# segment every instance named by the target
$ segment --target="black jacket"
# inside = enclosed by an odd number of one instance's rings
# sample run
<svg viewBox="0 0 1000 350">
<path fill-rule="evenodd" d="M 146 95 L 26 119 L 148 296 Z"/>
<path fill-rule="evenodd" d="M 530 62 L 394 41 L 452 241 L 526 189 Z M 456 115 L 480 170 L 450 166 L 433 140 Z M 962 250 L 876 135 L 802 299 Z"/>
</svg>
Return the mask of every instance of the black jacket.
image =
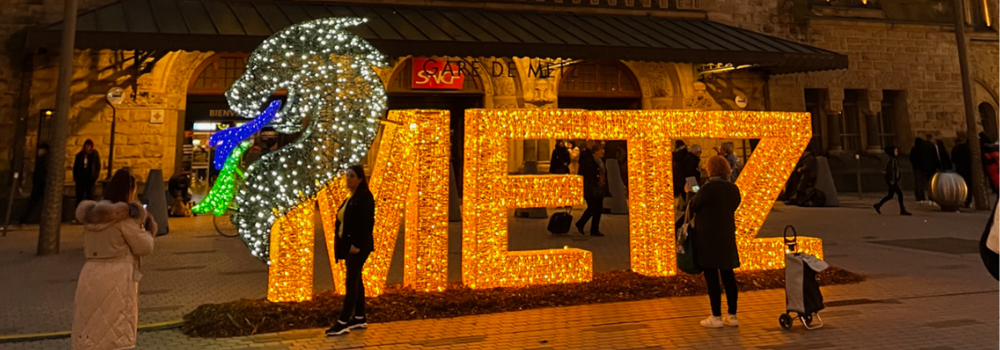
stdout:
<svg viewBox="0 0 1000 350">
<path fill-rule="evenodd" d="M 361 186 L 341 207 L 346 206 L 344 217 L 343 228 L 344 232 L 340 234 L 341 223 L 338 219 L 335 223 L 334 242 L 335 260 L 345 260 L 349 255 L 352 244 L 360 250 L 359 254 L 371 253 L 374 249 L 374 243 L 373 232 L 374 228 L 375 202 L 372 194 L 366 186 Z"/>
<path fill-rule="evenodd" d="M 945 171 L 952 170 L 952 161 L 948 151 L 942 140 L 936 140 L 937 149 L 936 147 L 937 156 L 937 160 L 939 161 L 937 170 L 941 171 Z"/>
<path fill-rule="evenodd" d="M 73 176 L 74 182 L 86 184 L 94 184 L 98 180 L 100 171 L 100 159 L 97 151 L 93 150 L 88 157 L 82 150 L 76 155 L 73 170 Z M 85 167 L 84 163 L 84 157 L 89 158 Z"/>
<path fill-rule="evenodd" d="M 890 156 L 886 163 L 885 176 L 886 183 L 891 186 L 894 185 L 898 185 L 901 177 L 901 172 L 898 159 L 897 157 Z"/>
<path fill-rule="evenodd" d="M 701 173 L 698 167 L 701 160 L 698 156 L 689 152 L 686 148 L 674 152 L 672 158 L 674 192 L 675 196 L 684 194 L 686 181 L 686 177 L 695 177 L 698 183 L 701 184 Z"/>
<path fill-rule="evenodd" d="M 672 168 L 673 180 L 674 196 L 684 195 L 685 175 L 684 167 L 683 165 L 689 153 L 686 148 L 672 152 Z"/>
<path fill-rule="evenodd" d="M 929 175 L 936 173 L 941 166 L 939 159 L 933 144 L 918 137 L 915 139 L 914 146 L 911 150 L 910 155 L 910 159 L 914 170 L 922 172 Z"/>
<path fill-rule="evenodd" d="M 557 147 L 553 151 L 550 161 L 550 165 L 549 174 L 569 174 L 569 165 L 571 161 L 569 152 L 566 147 Z"/>
<path fill-rule="evenodd" d="M 590 150 L 584 150 L 581 154 L 579 160 L 579 168 L 578 175 L 583 176 L 583 183 L 584 197 L 591 196 L 596 190 L 596 188 L 604 188 L 600 184 L 600 166 Z"/>
<path fill-rule="evenodd" d="M 694 216 L 695 231 L 693 245 L 695 264 L 703 269 L 734 269 L 740 267 L 736 238 L 735 213 L 741 202 L 741 195 L 737 186 L 726 179 L 713 177 L 705 184 L 689 203 L 690 215 Z"/>
<path fill-rule="evenodd" d="M 48 153 L 37 157 L 35 161 L 35 168 L 33 173 L 32 186 L 32 195 L 36 195 L 36 191 L 38 196 L 42 196 L 44 191 L 47 174 L 48 164 Z"/>
</svg>

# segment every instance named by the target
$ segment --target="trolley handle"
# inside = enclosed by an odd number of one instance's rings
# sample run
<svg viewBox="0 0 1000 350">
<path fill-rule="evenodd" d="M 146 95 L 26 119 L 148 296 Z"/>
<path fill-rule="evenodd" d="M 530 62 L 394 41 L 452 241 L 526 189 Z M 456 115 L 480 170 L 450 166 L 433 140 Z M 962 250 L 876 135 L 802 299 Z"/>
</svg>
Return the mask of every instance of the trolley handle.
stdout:
<svg viewBox="0 0 1000 350">
<path fill-rule="evenodd" d="M 797 232 L 792 225 L 787 225 L 784 230 L 783 235 L 784 243 L 788 248 L 789 252 L 795 252 L 797 245 Z M 789 239 L 788 231 L 791 230 L 792 234 L 791 239 Z"/>
</svg>

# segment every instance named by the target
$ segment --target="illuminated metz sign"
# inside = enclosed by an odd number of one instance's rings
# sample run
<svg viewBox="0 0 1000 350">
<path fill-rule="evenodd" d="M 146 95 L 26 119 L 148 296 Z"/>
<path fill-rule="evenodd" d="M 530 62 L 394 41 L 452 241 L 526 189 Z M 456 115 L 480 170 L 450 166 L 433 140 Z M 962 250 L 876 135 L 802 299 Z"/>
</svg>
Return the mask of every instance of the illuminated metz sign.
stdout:
<svg viewBox="0 0 1000 350">
<path fill-rule="evenodd" d="M 737 236 L 742 271 L 784 268 L 785 246 L 780 238 L 755 238 L 811 135 L 809 114 L 776 112 L 657 110 L 633 111 L 512 110 L 466 110 L 462 251 L 462 283 L 471 288 L 517 287 L 538 284 L 589 282 L 593 275 L 593 257 L 590 251 L 572 248 L 523 251 L 509 251 L 507 210 L 514 208 L 568 206 L 582 203 L 582 177 L 575 175 L 507 175 L 508 141 L 516 139 L 622 139 L 628 143 L 630 256 L 631 269 L 646 276 L 669 276 L 677 274 L 675 246 L 671 140 L 682 138 L 757 138 L 762 139 L 737 181 L 743 200 L 736 214 Z M 364 269 L 365 290 L 373 295 L 383 293 L 400 222 L 405 214 L 404 285 L 422 291 L 443 291 L 447 282 L 449 119 L 447 111 L 405 111 L 391 111 L 381 142 L 369 184 L 376 199 L 375 249 Z M 310 300 L 313 288 L 314 216 L 320 215 L 326 232 L 332 232 L 336 209 L 348 193 L 342 177 L 325 185 L 317 197 L 309 199 L 276 220 L 271 229 L 268 299 L 275 302 Z M 798 251 L 822 257 L 822 240 L 799 236 Z M 336 292 L 344 293 L 342 264 L 332 263 Z M 333 239 L 327 237 L 327 250 L 332 250 Z"/>
</svg>

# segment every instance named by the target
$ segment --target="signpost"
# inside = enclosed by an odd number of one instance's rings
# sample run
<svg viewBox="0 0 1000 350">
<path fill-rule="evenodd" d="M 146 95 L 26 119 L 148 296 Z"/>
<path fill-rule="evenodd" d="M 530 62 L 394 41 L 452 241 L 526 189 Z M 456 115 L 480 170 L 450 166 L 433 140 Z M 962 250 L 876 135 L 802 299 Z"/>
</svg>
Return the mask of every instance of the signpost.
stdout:
<svg viewBox="0 0 1000 350">
<path fill-rule="evenodd" d="M 111 132 L 109 146 L 109 152 L 107 168 L 107 176 L 108 180 L 112 177 L 112 173 L 114 154 L 116 127 L 116 107 L 122 102 L 124 89 L 118 87 L 112 87 L 107 94 L 107 103 L 111 106 L 113 113 L 111 127 Z"/>
</svg>

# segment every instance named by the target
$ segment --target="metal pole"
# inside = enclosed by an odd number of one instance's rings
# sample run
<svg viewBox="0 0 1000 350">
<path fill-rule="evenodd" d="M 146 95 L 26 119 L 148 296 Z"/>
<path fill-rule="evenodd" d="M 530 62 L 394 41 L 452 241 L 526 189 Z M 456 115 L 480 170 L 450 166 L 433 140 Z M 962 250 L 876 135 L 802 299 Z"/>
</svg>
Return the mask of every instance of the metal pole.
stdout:
<svg viewBox="0 0 1000 350">
<path fill-rule="evenodd" d="M 107 168 L 107 173 L 106 178 L 109 179 L 112 177 L 112 171 L 114 155 L 115 144 L 116 126 L 116 110 L 115 105 L 108 101 L 107 100 L 108 105 L 112 107 L 113 115 L 111 126 L 109 145 L 109 152 Z"/>
<path fill-rule="evenodd" d="M 64 187 L 65 181 L 66 138 L 68 131 L 68 120 L 70 109 L 70 86 L 73 69 L 76 23 L 78 0 L 66 0 L 63 27 L 62 39 L 59 62 L 59 74 L 56 95 L 56 107 L 50 156 L 43 203 L 42 217 L 37 250 L 37 255 L 45 255 L 58 254 L 59 249 Z"/>
<path fill-rule="evenodd" d="M 859 200 L 863 199 L 862 180 L 861 169 L 860 154 L 856 154 L 855 156 L 857 163 L 857 188 L 858 196 Z"/>
<path fill-rule="evenodd" d="M 8 200 L 7 207 L 4 224 L 2 230 L 2 236 L 6 236 L 8 231 L 15 193 L 16 190 L 19 183 L 20 175 L 16 170 L 13 174 L 13 177 L 10 190 L 10 194 Z M 30 208 L 27 209 L 30 210 Z"/>
<path fill-rule="evenodd" d="M 976 210 L 986 210 L 990 209 L 987 199 L 985 176 L 982 164 L 982 157 L 980 141 L 972 142 L 973 135 L 977 135 L 977 129 L 975 117 L 977 113 L 975 109 L 970 75 L 967 42 L 963 14 L 965 13 L 964 0 L 954 0 L 953 15 L 961 76 L 965 109 L 965 116 L 972 163 L 973 185 L 972 191 Z"/>
</svg>

